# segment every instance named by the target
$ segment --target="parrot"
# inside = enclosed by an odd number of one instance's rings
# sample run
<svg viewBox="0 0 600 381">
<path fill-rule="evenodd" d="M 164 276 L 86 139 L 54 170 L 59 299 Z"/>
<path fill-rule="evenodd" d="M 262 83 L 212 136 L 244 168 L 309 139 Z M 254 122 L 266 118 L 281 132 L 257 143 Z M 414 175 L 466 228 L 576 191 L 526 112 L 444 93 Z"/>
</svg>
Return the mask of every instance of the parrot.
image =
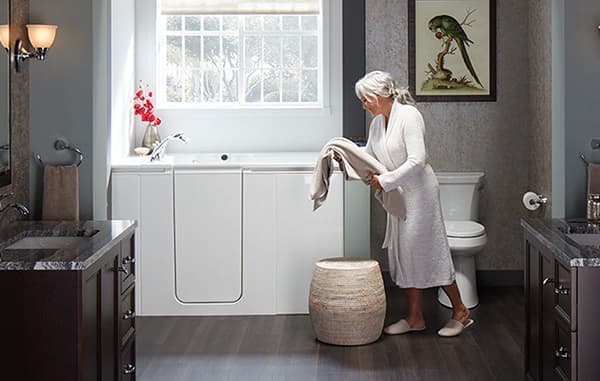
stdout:
<svg viewBox="0 0 600 381">
<path fill-rule="evenodd" d="M 480 86 L 483 87 L 474 69 L 467 52 L 468 43 L 474 43 L 468 37 L 458 21 L 450 15 L 441 15 L 432 18 L 429 22 L 428 25 L 429 30 L 435 33 L 436 38 L 440 39 L 444 36 L 447 36 L 455 41 L 458 46 L 465 64 L 468 70 Z"/>
</svg>

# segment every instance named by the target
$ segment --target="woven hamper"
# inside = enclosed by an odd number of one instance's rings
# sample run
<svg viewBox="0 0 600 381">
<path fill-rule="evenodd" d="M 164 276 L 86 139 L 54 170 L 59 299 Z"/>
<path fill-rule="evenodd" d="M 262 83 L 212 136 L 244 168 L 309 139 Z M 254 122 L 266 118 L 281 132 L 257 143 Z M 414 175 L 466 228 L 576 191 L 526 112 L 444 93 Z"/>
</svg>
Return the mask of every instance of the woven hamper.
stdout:
<svg viewBox="0 0 600 381">
<path fill-rule="evenodd" d="M 351 258 L 345 257 L 324 259 L 316 263 L 310 287 L 309 306 L 309 312 L 313 328 L 318 340 L 325 343 L 348 346 L 355 345 L 362 345 L 374 342 L 379 338 L 382 332 L 386 310 L 386 302 L 385 291 L 379 265 L 377 261 L 360 258 Z"/>
</svg>

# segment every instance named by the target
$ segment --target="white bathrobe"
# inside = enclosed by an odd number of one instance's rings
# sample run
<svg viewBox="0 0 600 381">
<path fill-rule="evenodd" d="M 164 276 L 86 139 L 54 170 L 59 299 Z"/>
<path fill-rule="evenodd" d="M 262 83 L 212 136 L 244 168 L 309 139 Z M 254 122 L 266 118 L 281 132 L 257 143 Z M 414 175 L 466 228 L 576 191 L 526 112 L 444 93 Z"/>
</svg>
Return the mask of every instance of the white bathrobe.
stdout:
<svg viewBox="0 0 600 381">
<path fill-rule="evenodd" d="M 386 231 L 383 247 L 388 249 L 390 275 L 400 288 L 425 288 L 450 284 L 454 281 L 455 275 L 440 206 L 439 185 L 431 167 L 427 162 L 427 156 L 424 141 L 425 128 L 422 116 L 415 107 L 394 102 L 386 130 L 384 115 L 379 115 L 374 118 L 370 126 L 367 148 L 367 153 L 372 155 L 390 171 L 379 175 L 379 181 L 385 192 L 401 186 L 403 190 L 406 209 L 406 220 L 388 214 Z"/>
</svg>

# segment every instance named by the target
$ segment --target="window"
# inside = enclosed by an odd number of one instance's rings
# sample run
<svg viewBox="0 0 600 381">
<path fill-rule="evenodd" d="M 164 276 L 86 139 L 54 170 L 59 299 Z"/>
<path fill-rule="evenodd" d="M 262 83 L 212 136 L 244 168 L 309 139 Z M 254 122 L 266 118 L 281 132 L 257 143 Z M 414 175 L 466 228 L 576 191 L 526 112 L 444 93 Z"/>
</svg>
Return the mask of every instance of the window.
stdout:
<svg viewBox="0 0 600 381">
<path fill-rule="evenodd" d="M 319 1 L 300 2 L 294 1 L 263 2 L 252 0 L 235 1 L 199 0 L 162 0 L 159 21 L 158 36 L 160 55 L 157 70 L 160 89 L 159 100 L 160 105 L 197 107 L 210 106 L 276 107 L 281 106 L 317 106 L 322 104 L 323 92 L 323 55 L 322 20 Z"/>
</svg>

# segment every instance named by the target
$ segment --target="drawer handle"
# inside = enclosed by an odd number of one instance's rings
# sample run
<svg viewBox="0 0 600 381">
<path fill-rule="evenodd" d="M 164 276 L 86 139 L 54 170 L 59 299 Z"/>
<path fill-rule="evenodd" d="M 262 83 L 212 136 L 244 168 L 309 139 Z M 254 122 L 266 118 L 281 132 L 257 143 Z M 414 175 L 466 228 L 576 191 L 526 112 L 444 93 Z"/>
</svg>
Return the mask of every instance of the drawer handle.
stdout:
<svg viewBox="0 0 600 381">
<path fill-rule="evenodd" d="M 136 261 L 134 257 L 126 256 L 128 257 L 123 258 L 122 263 L 125 265 L 130 264 L 134 264 Z"/>
<path fill-rule="evenodd" d="M 554 279 L 553 279 L 549 277 L 548 277 L 544 279 L 542 283 L 544 285 L 546 285 L 550 283 L 554 283 Z"/>
<path fill-rule="evenodd" d="M 123 373 L 126 375 L 134 373 L 136 368 L 135 365 L 131 364 L 126 365 L 123 370 Z"/>
<path fill-rule="evenodd" d="M 118 272 L 121 272 L 125 274 L 126 275 L 130 274 L 129 273 L 129 271 L 123 266 L 119 266 L 117 269 Z"/>
<path fill-rule="evenodd" d="M 565 347 L 561 346 L 555 352 L 555 357 L 560 358 L 569 358 L 570 356 L 568 351 Z"/>
<path fill-rule="evenodd" d="M 569 288 L 562 286 L 564 285 L 560 285 L 554 290 L 555 294 L 560 295 L 568 295 L 569 293 Z"/>
<path fill-rule="evenodd" d="M 127 320 L 135 318 L 136 315 L 135 312 L 130 309 L 126 312 L 125 312 L 123 316 L 123 320 Z"/>
</svg>

